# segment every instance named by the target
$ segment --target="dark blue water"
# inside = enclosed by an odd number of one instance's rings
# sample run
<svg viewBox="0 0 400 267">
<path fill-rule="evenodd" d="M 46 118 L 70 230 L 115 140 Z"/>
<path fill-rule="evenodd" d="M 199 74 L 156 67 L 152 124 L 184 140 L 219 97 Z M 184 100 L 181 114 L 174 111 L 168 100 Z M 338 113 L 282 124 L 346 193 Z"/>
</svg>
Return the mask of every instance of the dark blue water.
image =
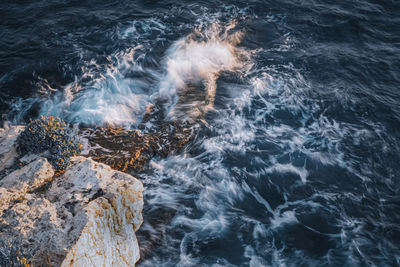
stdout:
<svg viewBox="0 0 400 267">
<path fill-rule="evenodd" d="M 162 99 L 167 116 L 163 120 L 184 119 L 200 130 L 183 151 L 164 158 L 154 158 L 150 163 L 150 170 L 137 174 L 146 186 L 144 217 L 145 221 L 138 233 L 142 257 L 139 266 L 327 266 L 355 265 L 400 266 L 400 3 L 396 1 L 199 1 L 182 3 L 178 1 L 18 1 L 0 2 L 0 111 L 11 123 L 22 123 L 41 114 L 58 115 L 72 123 L 95 125 L 111 124 L 134 128 L 139 124 L 147 107 Z"/>
</svg>

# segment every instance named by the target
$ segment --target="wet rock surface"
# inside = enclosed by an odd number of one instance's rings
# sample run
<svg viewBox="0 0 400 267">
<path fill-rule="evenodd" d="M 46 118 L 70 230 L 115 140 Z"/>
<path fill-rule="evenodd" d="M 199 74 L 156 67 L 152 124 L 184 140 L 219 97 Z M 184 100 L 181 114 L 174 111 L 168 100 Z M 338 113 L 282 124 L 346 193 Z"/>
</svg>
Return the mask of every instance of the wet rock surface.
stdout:
<svg viewBox="0 0 400 267">
<path fill-rule="evenodd" d="M 104 163 L 110 166 L 114 169 L 129 173 L 132 172 L 134 173 L 142 170 L 150 159 L 156 156 L 165 157 L 169 154 L 179 150 L 193 138 L 194 130 L 186 123 L 174 121 L 166 123 L 161 127 L 156 130 L 148 131 L 142 126 L 137 130 L 128 130 L 121 127 L 116 128 L 108 127 L 100 127 L 93 129 L 83 129 L 81 133 L 88 141 L 90 147 L 87 155 L 93 158 L 93 160 Z"/>
</svg>

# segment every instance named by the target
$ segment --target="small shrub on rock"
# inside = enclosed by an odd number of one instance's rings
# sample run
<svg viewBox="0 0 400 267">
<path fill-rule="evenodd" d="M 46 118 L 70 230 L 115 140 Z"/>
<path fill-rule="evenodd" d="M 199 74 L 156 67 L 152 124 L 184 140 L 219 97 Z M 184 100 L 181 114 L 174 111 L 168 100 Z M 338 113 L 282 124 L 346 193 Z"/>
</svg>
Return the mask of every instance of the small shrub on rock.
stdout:
<svg viewBox="0 0 400 267">
<path fill-rule="evenodd" d="M 18 138 L 19 150 L 39 154 L 45 152 L 45 155 L 51 163 L 54 169 L 59 172 L 63 172 L 70 162 L 70 157 L 80 154 L 82 147 L 72 130 L 63 120 L 57 117 L 53 117 L 41 116 L 41 118 L 30 122 Z"/>
</svg>

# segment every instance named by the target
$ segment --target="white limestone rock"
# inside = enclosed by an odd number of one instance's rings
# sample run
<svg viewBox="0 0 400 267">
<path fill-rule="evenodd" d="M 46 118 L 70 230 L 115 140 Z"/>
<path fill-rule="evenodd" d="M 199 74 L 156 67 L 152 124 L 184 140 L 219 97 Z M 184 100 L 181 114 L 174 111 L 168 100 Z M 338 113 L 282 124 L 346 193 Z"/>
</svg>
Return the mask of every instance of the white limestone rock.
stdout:
<svg viewBox="0 0 400 267">
<path fill-rule="evenodd" d="M 0 226 L 1 224 L 0 238 L 2 245 L 2 255 L 12 254 L 6 251 L 7 245 L 11 245 L 10 249 L 18 252 L 13 255 L 9 255 L 8 259 L 3 259 L 10 262 L 1 262 L 1 266 L 9 266 L 9 263 L 15 261 L 16 255 L 20 258 L 24 257 L 28 259 L 37 255 L 46 250 L 49 252 L 49 263 L 54 263 L 50 254 L 56 253 L 63 253 L 65 245 L 59 242 L 66 235 L 60 227 L 61 219 L 57 217 L 57 212 L 54 205 L 44 198 L 37 197 L 33 194 L 29 194 L 22 192 L 8 190 L 4 188 L 0 188 Z M 42 259 L 41 262 L 45 263 L 47 260 Z"/>
<path fill-rule="evenodd" d="M 67 228 L 74 227 L 73 231 L 79 230 L 80 234 L 79 239 L 69 251 L 61 266 L 132 266 L 139 258 L 139 248 L 136 237 L 135 232 L 140 226 L 143 220 L 141 214 L 143 206 L 143 199 L 142 195 L 143 187 L 142 183 L 130 175 L 113 170 L 108 166 L 83 157 L 77 157 L 72 160 L 72 165 L 61 178 L 55 182 L 48 192 L 47 197 L 56 203 L 59 212 L 75 214 L 68 223 Z M 68 206 L 69 202 L 73 206 Z"/>
<path fill-rule="evenodd" d="M 23 192 L 29 192 L 34 190 L 44 185 L 51 180 L 54 175 L 54 170 L 48 160 L 44 158 L 37 158 L 36 160 L 21 168 L 16 170 L 5 177 L 0 181 L 0 187 Z"/>
<path fill-rule="evenodd" d="M 16 141 L 19 134 L 23 131 L 25 127 L 23 126 L 12 126 L 7 129 L 0 128 L 0 172 L 7 168 L 8 168 L 13 164 L 15 160 L 18 156 L 18 154 L 16 150 Z"/>
<path fill-rule="evenodd" d="M 51 175 L 51 171 L 42 171 L 47 168 L 51 168 L 46 160 L 39 158 L 19 170 L 13 172 L 1 181 L 0 194 L 0 241 L 4 244 L 9 241 L 18 251 L 19 255 L 26 256 L 34 266 L 133 266 L 139 258 L 139 248 L 135 234 L 142 222 L 142 216 L 143 200 L 142 196 L 143 186 L 140 181 L 127 174 L 116 171 L 105 165 L 83 157 L 76 157 L 71 160 L 72 164 L 62 176 L 55 177 L 50 188 L 43 192 L 32 193 L 32 188 L 44 181 Z M 11 179 L 15 179 L 14 185 Z M 25 179 L 29 177 L 34 179 Z M 4 255 L 4 251 L 0 251 Z"/>
</svg>

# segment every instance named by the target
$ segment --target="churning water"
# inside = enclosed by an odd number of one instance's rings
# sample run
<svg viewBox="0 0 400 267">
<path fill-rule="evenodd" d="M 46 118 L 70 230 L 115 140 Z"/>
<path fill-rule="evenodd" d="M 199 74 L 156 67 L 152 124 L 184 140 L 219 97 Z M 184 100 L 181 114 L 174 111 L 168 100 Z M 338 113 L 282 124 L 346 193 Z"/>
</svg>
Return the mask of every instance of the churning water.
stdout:
<svg viewBox="0 0 400 267">
<path fill-rule="evenodd" d="M 144 223 L 138 233 L 142 257 L 139 266 L 245 266 L 286 265 L 293 266 L 400 265 L 400 60 L 400 5 L 395 1 L 244 1 L 204 1 L 183 3 L 177 1 L 38 1 L 34 3 L 20 0 L 0 2 L 0 109 L 12 123 L 22 123 L 41 114 L 57 115 L 72 123 L 88 125 L 119 125 L 135 129 L 150 106 L 162 101 L 166 120 L 186 120 L 199 130 L 184 150 L 164 158 L 153 158 L 147 171 L 136 174 L 145 184 Z"/>
</svg>

